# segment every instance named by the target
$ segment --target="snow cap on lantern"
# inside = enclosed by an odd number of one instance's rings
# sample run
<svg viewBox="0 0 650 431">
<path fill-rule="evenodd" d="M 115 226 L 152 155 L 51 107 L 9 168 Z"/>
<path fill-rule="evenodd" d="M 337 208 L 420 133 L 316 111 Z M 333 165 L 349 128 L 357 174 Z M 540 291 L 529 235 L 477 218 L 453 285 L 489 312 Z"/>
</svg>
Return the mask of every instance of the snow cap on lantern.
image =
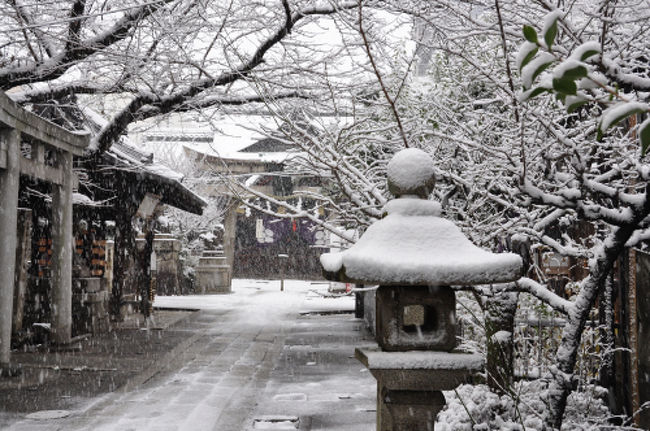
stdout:
<svg viewBox="0 0 650 431">
<path fill-rule="evenodd" d="M 431 192 L 435 182 L 432 158 L 425 152 L 414 147 L 397 152 L 387 166 L 388 190 L 397 197 L 386 204 L 383 210 L 384 217 L 371 225 L 356 243 L 347 251 L 323 254 L 320 259 L 326 279 L 389 286 L 430 286 L 471 285 L 512 281 L 521 277 L 522 261 L 518 255 L 510 253 L 495 254 L 475 246 L 454 223 L 440 217 L 441 209 L 439 202 L 424 200 Z"/>
<path fill-rule="evenodd" d="M 388 189 L 394 196 L 399 197 L 406 195 L 417 196 L 425 200 L 433 189 L 435 182 L 435 178 L 432 160 L 427 153 L 419 149 L 413 148 L 408 148 L 395 154 L 387 166 L 387 177 Z"/>
</svg>

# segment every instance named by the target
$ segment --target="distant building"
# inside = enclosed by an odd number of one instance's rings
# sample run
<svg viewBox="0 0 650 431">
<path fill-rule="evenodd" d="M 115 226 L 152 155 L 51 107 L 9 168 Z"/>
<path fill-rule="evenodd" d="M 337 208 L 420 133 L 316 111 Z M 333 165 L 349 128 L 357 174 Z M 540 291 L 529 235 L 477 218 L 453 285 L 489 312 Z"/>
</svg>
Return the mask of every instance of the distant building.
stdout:
<svg viewBox="0 0 650 431">
<path fill-rule="evenodd" d="M 289 175 L 284 172 L 287 163 L 299 154 L 293 146 L 278 139 L 260 134 L 241 126 L 238 132 L 227 124 L 231 131 L 230 135 L 216 135 L 213 143 L 192 142 L 184 144 L 184 151 L 189 158 L 197 162 L 204 171 L 212 173 L 215 181 L 204 184 L 200 190 L 206 196 L 230 195 L 236 198 L 226 214 L 225 221 L 224 248 L 232 260 L 234 277 L 273 278 L 283 273 L 286 277 L 303 278 L 321 278 L 321 271 L 318 258 L 328 243 L 328 236 L 314 221 L 281 216 L 284 212 L 282 207 L 274 203 L 264 202 L 244 189 L 234 190 L 223 182 L 223 177 L 236 178 L 248 188 L 268 196 L 277 201 L 285 201 L 293 205 L 310 204 L 298 196 L 297 192 L 319 192 L 322 178 L 311 175 Z M 240 204 L 241 200 L 247 200 L 270 211 L 260 211 Z M 268 125 L 271 120 L 267 117 L 242 119 L 248 122 L 259 121 Z M 289 255 L 285 259 L 279 255 Z"/>
</svg>

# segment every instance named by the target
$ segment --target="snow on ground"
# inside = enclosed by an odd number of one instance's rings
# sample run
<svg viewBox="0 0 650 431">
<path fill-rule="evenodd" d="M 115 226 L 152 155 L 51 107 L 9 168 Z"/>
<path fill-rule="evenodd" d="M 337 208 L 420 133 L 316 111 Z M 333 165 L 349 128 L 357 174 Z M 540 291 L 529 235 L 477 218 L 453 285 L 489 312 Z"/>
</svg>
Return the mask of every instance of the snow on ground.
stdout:
<svg viewBox="0 0 650 431">
<path fill-rule="evenodd" d="M 307 294 L 300 310 L 301 313 L 316 313 L 320 312 L 324 313 L 339 312 L 353 312 L 355 309 L 355 299 L 353 294 L 331 294 L 324 290 L 322 285 L 316 285 Z"/>
<path fill-rule="evenodd" d="M 169 308 L 207 310 L 231 310 L 250 305 L 251 301 L 256 302 L 260 294 L 264 292 L 263 301 L 267 306 L 267 310 L 285 308 L 288 299 L 295 300 L 305 300 L 294 310 L 300 313 L 336 312 L 341 311 L 352 312 L 355 308 L 355 300 L 353 295 L 336 295 L 328 292 L 329 283 L 324 281 L 284 280 L 284 291 L 280 291 L 280 280 L 232 279 L 232 294 L 197 295 L 181 296 L 156 296 L 154 306 L 158 308 Z M 259 319 L 260 316 L 249 316 L 253 319 Z"/>
<path fill-rule="evenodd" d="M 325 297 L 329 283 L 292 280 L 285 280 L 283 292 L 279 280 L 233 280 L 233 294 L 156 297 L 155 307 L 203 310 L 168 330 L 187 334 L 182 349 L 164 366 L 164 370 L 131 391 L 109 393 L 64 412 L 42 412 L 34 416 L 9 418 L 8 430 L 15 431 L 111 431 L 138 430 L 165 431 L 231 431 L 267 429 L 327 429 L 343 431 L 369 431 L 374 428 L 375 381 L 353 355 L 355 347 L 369 344 L 360 331 L 361 321 L 351 313 L 330 313 L 341 308 L 353 309 L 354 297 Z"/>
<path fill-rule="evenodd" d="M 253 343 L 275 340 L 276 350 L 270 348 L 264 356 L 275 358 L 265 382 L 252 394 L 230 394 L 231 399 L 244 408 L 239 416 L 235 415 L 252 429 L 302 429 L 306 426 L 312 429 L 334 429 L 342 431 L 369 431 L 374 428 L 375 381 L 361 364 L 353 358 L 354 347 L 369 342 L 361 340 L 360 321 L 353 318 L 354 296 L 336 296 L 328 292 L 329 283 L 292 280 L 284 280 L 284 291 L 280 290 L 280 280 L 260 280 L 234 279 L 232 294 L 191 296 L 158 297 L 155 302 L 156 307 L 191 308 L 228 313 L 233 332 L 245 334 L 253 329 Z M 201 428 L 210 418 L 209 414 L 201 416 L 194 414 L 196 420 L 181 422 L 180 430 L 186 425 Z M 230 420 L 222 415 L 212 421 L 222 427 L 233 426 L 235 419 Z M 244 366 L 256 365 L 255 359 L 244 355 L 240 360 Z M 206 374 L 195 381 L 207 381 Z M 258 334 L 260 326 L 265 329 Z"/>
</svg>

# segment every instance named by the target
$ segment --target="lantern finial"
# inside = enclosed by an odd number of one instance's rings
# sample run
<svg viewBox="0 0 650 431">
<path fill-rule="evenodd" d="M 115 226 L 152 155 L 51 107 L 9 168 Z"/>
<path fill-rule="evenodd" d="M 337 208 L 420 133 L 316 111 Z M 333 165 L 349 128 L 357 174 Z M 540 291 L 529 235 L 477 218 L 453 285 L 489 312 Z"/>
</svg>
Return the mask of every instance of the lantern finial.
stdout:
<svg viewBox="0 0 650 431">
<path fill-rule="evenodd" d="M 422 150 L 415 148 L 407 148 L 396 153 L 387 166 L 387 181 L 389 191 L 396 197 L 406 196 L 411 195 L 426 199 L 432 191 L 435 184 L 434 165 L 433 161 L 429 155 Z"/>
</svg>

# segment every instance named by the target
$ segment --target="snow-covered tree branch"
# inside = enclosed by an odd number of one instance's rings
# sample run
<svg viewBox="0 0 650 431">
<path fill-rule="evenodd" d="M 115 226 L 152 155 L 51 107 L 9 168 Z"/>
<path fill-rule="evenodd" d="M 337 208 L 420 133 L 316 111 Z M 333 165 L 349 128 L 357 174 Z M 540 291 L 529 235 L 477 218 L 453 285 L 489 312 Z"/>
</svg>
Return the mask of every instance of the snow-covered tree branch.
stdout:
<svg viewBox="0 0 650 431">
<path fill-rule="evenodd" d="M 281 1 L 265 4 L 235 0 L 228 2 L 210 2 L 195 0 L 156 0 L 143 3 L 134 1 L 97 3 L 79 0 L 42 4 L 7 0 L 0 12 L 4 28 L 0 35 L 6 41 L 0 53 L 0 87 L 8 92 L 18 103 L 44 105 L 68 96 L 122 94 L 123 107 L 93 140 L 92 151 L 106 151 L 131 122 L 179 111 L 259 103 L 255 90 L 256 85 L 264 85 L 276 100 L 315 97 L 321 87 L 322 75 L 315 66 L 336 63 L 337 52 L 330 52 L 312 39 L 321 19 L 332 22 L 339 15 L 356 6 L 356 2 Z"/>
</svg>

